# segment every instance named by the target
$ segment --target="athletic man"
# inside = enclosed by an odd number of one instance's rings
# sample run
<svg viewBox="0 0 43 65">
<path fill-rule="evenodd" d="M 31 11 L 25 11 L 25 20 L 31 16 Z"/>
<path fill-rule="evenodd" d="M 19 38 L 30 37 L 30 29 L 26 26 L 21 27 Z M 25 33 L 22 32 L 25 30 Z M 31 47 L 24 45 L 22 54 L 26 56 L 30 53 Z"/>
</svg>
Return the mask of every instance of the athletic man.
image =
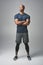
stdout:
<svg viewBox="0 0 43 65">
<path fill-rule="evenodd" d="M 29 40 L 28 35 L 28 31 L 27 27 L 30 23 L 30 16 L 24 12 L 25 8 L 25 6 L 24 5 L 20 5 L 19 10 L 20 12 L 14 16 L 14 21 L 17 26 L 16 39 L 16 46 L 15 50 L 16 56 L 15 54 L 14 60 L 16 60 L 18 58 L 17 53 L 18 55 L 19 46 L 21 42 L 21 38 L 23 38 L 23 43 L 24 43 L 27 54 L 27 58 L 31 60 L 31 57 L 29 55 L 29 48 L 28 44 Z"/>
</svg>

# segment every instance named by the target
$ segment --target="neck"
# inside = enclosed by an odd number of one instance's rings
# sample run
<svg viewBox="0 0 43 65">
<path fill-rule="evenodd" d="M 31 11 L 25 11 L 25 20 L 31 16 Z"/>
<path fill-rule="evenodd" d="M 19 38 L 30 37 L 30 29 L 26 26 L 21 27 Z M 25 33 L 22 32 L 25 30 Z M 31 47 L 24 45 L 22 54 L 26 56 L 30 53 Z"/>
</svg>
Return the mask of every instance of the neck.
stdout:
<svg viewBox="0 0 43 65">
<path fill-rule="evenodd" d="M 23 12 L 20 12 L 20 14 L 24 14 L 24 10 Z"/>
</svg>

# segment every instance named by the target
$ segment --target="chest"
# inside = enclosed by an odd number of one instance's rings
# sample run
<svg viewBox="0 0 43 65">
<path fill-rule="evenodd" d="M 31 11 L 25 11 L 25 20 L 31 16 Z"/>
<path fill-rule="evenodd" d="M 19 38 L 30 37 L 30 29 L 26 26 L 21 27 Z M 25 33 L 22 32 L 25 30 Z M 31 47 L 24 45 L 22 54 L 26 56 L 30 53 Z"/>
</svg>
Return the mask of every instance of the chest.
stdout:
<svg viewBox="0 0 43 65">
<path fill-rule="evenodd" d="M 27 16 L 23 15 L 18 15 L 18 19 L 21 21 L 26 20 Z"/>
</svg>

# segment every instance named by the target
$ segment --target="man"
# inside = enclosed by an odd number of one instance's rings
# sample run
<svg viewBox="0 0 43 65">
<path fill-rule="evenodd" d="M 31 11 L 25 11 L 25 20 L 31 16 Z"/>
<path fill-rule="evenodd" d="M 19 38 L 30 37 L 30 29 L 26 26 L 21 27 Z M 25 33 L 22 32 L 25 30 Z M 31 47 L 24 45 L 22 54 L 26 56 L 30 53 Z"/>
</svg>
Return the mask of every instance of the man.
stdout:
<svg viewBox="0 0 43 65">
<path fill-rule="evenodd" d="M 16 46 L 15 50 L 16 56 L 15 54 L 14 60 L 16 60 L 18 58 L 17 53 L 18 55 L 19 46 L 21 42 L 21 38 L 23 38 L 23 43 L 24 43 L 27 54 L 27 58 L 31 60 L 31 57 L 29 55 L 29 50 L 28 41 L 29 43 L 28 32 L 27 27 L 30 23 L 30 16 L 25 13 L 24 14 L 25 6 L 24 5 L 20 5 L 19 10 L 21 11 L 19 13 L 14 16 L 14 21 L 17 26 L 16 39 Z"/>
</svg>

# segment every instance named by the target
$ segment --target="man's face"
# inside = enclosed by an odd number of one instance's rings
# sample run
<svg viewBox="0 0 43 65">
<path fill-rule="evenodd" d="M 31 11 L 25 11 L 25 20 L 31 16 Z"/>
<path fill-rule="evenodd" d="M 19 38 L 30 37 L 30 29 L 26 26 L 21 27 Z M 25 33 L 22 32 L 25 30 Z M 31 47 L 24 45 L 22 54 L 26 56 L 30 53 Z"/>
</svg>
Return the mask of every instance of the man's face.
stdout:
<svg viewBox="0 0 43 65">
<path fill-rule="evenodd" d="M 21 4 L 19 8 L 20 12 L 23 12 L 24 10 L 23 4 L 22 6 Z"/>
</svg>

